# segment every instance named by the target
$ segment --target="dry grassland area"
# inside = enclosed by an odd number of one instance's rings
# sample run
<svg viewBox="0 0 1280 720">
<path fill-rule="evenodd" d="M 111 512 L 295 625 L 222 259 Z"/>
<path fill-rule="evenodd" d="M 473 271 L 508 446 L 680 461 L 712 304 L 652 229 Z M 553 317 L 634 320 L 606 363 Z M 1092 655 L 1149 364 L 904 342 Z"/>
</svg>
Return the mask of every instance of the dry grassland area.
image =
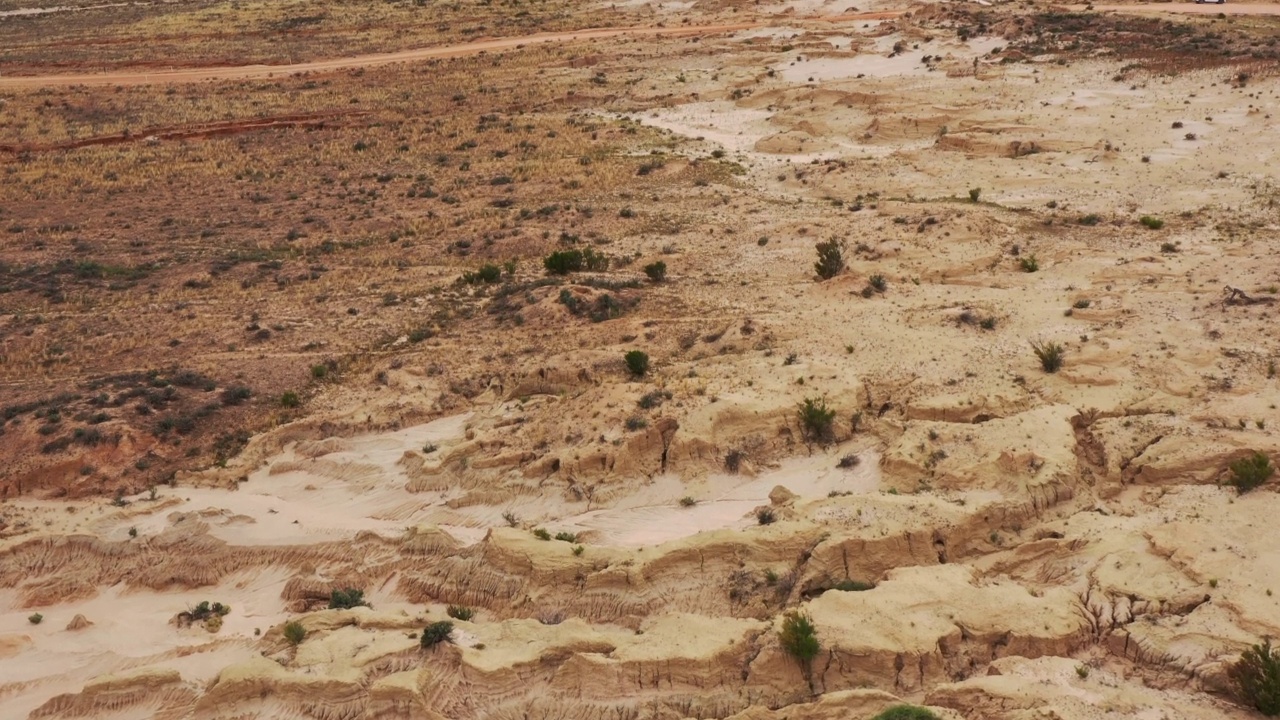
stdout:
<svg viewBox="0 0 1280 720">
<path fill-rule="evenodd" d="M 1164 3 L 1126 5 L 790 0 L 397 2 L 0 0 L 0 718 L 755 720 L 1234 720 L 1280 715 L 1280 554 L 1268 529 L 1280 513 L 1280 333 L 1280 5 Z"/>
</svg>

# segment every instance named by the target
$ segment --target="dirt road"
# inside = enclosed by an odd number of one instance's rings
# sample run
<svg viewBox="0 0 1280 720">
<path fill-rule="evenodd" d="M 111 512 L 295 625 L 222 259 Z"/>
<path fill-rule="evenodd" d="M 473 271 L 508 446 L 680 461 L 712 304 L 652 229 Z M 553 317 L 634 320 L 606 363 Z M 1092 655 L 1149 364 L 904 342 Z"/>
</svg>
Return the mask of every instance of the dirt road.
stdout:
<svg viewBox="0 0 1280 720">
<path fill-rule="evenodd" d="M 106 73 L 0 77 L 0 89 L 14 89 L 84 85 L 88 86 L 187 83 L 222 80 L 256 80 L 307 72 L 318 72 L 373 67 L 395 63 L 455 57 L 522 48 L 529 45 L 634 36 L 650 36 L 686 37 L 732 32 L 776 24 L 777 18 L 753 22 L 702 26 L 598 28 L 558 33 L 545 33 L 519 37 L 486 39 L 460 44 L 281 65 L 258 65 L 125 71 Z M 1280 4 L 1198 4 L 1176 3 L 1093 6 L 1095 11 L 1267 15 L 1280 15 Z M 902 12 L 870 12 L 789 19 L 828 22 L 848 20 L 886 19 L 898 16 Z M 1072 10 L 1083 10 L 1085 6 L 1072 6 Z"/>
<path fill-rule="evenodd" d="M 1232 15 L 1280 15 L 1280 5 L 1237 5 L 1228 3 L 1199 5 L 1188 1 L 1180 1 L 1180 3 L 1163 3 L 1156 5 L 1139 3 L 1131 5 L 1094 5 L 1093 9 L 1097 12 L 1140 13 L 1179 13 L 1215 15 L 1221 13 Z M 1072 10 L 1083 10 L 1085 5 L 1074 5 Z"/>
<path fill-rule="evenodd" d="M 1225 13 L 1229 15 L 1280 15 L 1280 4 L 1197 4 L 1193 2 L 1177 2 L 1175 3 L 1118 5 L 1094 5 L 1094 11 L 1142 12 L 1165 13 L 1207 14 Z M 1083 10 L 1085 6 L 1073 6 L 1072 10 Z"/>
<path fill-rule="evenodd" d="M 87 85 L 91 86 L 187 83 L 217 80 L 241 80 L 262 79 L 299 73 L 373 67 L 395 63 L 454 57 L 521 48 L 529 45 L 622 37 L 655 36 L 685 37 L 715 34 L 750 29 L 772 24 L 764 21 L 746 23 L 696 26 L 600 28 L 558 33 L 545 33 L 519 37 L 486 39 L 461 44 L 282 65 L 263 65 L 187 68 L 168 70 L 125 71 L 106 73 L 0 77 L 0 89 L 9 89 Z M 826 21 L 891 18 L 902 13 L 897 12 L 879 12 L 799 19 Z"/>
</svg>

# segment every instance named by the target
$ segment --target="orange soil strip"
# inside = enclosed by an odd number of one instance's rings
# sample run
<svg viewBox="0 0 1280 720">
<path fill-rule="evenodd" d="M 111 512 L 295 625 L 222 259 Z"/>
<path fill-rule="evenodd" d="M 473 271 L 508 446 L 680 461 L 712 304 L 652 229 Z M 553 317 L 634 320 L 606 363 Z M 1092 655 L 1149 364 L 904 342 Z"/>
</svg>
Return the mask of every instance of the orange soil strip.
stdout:
<svg viewBox="0 0 1280 720">
<path fill-rule="evenodd" d="M 223 67 L 204 67 L 149 71 L 124 71 L 111 73 L 0 77 L 0 89 L 30 88 L 83 85 L 88 86 L 187 83 L 217 80 L 249 80 L 291 75 L 297 73 L 375 67 L 394 63 L 465 56 L 503 50 L 523 48 L 527 45 L 631 36 L 696 36 L 744 30 L 781 23 L 808 20 L 826 21 L 886 19 L 898 16 L 902 12 L 875 12 L 822 17 L 794 18 L 785 16 L 757 22 L 702 26 L 602 28 L 553 33 L 544 33 L 520 37 L 486 39 L 449 46 L 426 48 L 283 65 L 258 65 Z"/>
<path fill-rule="evenodd" d="M 1094 5 L 1094 11 L 1139 12 L 1200 14 L 1213 14 L 1224 13 L 1230 15 L 1280 15 L 1280 4 L 1236 4 L 1232 3 L 1216 4 L 1197 4 L 1193 2 L 1179 2 L 1175 3 L 1120 5 Z M 1069 6 L 1072 11 L 1084 11 L 1085 5 Z"/>
<path fill-rule="evenodd" d="M 139 131 L 92 137 L 42 145 L 0 144 L 0 152 L 18 153 L 63 150 L 102 145 L 111 145 L 148 140 L 165 140 L 199 138 L 227 135 L 264 129 L 290 127 L 324 127 L 335 117 L 351 117 L 367 114 L 366 112 L 348 111 L 269 117 L 180 126 L 152 128 Z"/>
</svg>

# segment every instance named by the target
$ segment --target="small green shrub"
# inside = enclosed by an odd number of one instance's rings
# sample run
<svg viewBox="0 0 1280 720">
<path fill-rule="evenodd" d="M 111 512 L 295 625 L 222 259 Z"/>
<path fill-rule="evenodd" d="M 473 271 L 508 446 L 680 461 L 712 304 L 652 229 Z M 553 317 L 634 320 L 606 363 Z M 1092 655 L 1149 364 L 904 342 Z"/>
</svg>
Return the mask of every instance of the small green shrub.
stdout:
<svg viewBox="0 0 1280 720">
<path fill-rule="evenodd" d="M 321 380 L 325 378 L 328 374 L 328 367 L 324 364 L 316 364 L 311 367 L 311 374 L 314 379 Z"/>
<path fill-rule="evenodd" d="M 493 284 L 499 282 L 501 278 L 502 272 L 501 268 L 495 264 L 487 263 L 474 272 L 468 270 L 462 274 L 462 281 L 468 284 Z"/>
<path fill-rule="evenodd" d="M 874 717 L 872 720 L 939 720 L 937 715 L 923 707 L 907 705 L 897 705 L 889 708 Z"/>
<path fill-rule="evenodd" d="M 558 533 L 554 536 L 556 540 L 572 543 L 577 542 L 577 536 L 573 533 L 563 531 Z"/>
<path fill-rule="evenodd" d="M 643 417 L 637 415 L 629 417 L 625 422 L 624 425 L 628 431 L 635 432 L 644 429 L 648 427 L 648 421 Z"/>
<path fill-rule="evenodd" d="M 672 398 L 672 394 L 670 391 L 656 390 L 644 394 L 637 402 L 637 406 L 643 409 L 650 409 L 658 407 L 664 402 Z"/>
<path fill-rule="evenodd" d="M 566 275 L 572 272 L 580 271 L 583 267 L 583 255 L 582 251 L 574 249 L 573 250 L 555 251 L 544 258 L 543 265 L 548 274 Z"/>
<path fill-rule="evenodd" d="M 806 669 L 820 651 L 820 646 L 815 628 L 810 617 L 797 611 L 792 611 L 785 614 L 781 629 L 778 632 L 780 642 L 784 650 L 800 663 Z"/>
<path fill-rule="evenodd" d="M 369 603 L 364 600 L 363 595 L 363 590 L 354 588 L 347 588 L 345 589 L 335 589 L 331 591 L 330 601 L 328 607 L 330 609 L 350 609 L 359 606 L 364 606 L 368 607 Z"/>
<path fill-rule="evenodd" d="M 832 588 L 833 590 L 849 592 L 860 592 L 874 589 L 875 584 L 849 579 L 847 579 L 835 584 Z"/>
<path fill-rule="evenodd" d="M 1102 221 L 1102 217 L 1098 214 L 1094 213 L 1090 213 L 1080 217 L 1078 221 L 1080 225 L 1089 226 L 1096 226 Z"/>
<path fill-rule="evenodd" d="M 650 280 L 655 283 L 659 283 L 665 280 L 666 268 L 666 263 L 660 260 L 644 266 L 643 271 Z"/>
<path fill-rule="evenodd" d="M 756 513 L 757 521 L 759 525 L 768 525 L 773 523 L 777 520 L 775 514 L 771 508 L 766 507 L 759 509 Z"/>
<path fill-rule="evenodd" d="M 1229 464 L 1229 469 L 1231 473 L 1230 483 L 1242 494 L 1256 488 L 1264 483 L 1274 474 L 1275 470 L 1268 456 L 1263 453 L 1256 451 L 1249 456 L 1238 459 Z"/>
<path fill-rule="evenodd" d="M 540 540 L 547 541 L 551 540 L 551 534 L 546 529 L 542 528 L 537 528 L 532 531 L 532 533 L 535 537 Z"/>
<path fill-rule="evenodd" d="M 1086 309 L 1090 307 L 1091 303 L 1090 299 L 1078 299 L 1073 303 L 1072 307 L 1075 309 Z"/>
<path fill-rule="evenodd" d="M 28 618 L 29 623 L 33 625 L 38 625 L 43 621 L 44 617 L 41 613 L 32 613 Z"/>
<path fill-rule="evenodd" d="M 825 280 L 832 278 L 841 273 L 846 268 L 843 256 L 844 244 L 836 239 L 824 242 L 819 242 L 815 247 L 819 258 L 815 264 L 815 270 L 820 279 Z"/>
<path fill-rule="evenodd" d="M 623 357 L 628 370 L 633 375 L 638 377 L 643 376 L 649 371 L 649 356 L 642 351 L 636 350 L 631 350 Z"/>
<path fill-rule="evenodd" d="M 1280 715 L 1280 651 L 1272 648 L 1270 639 L 1266 639 L 1260 644 L 1254 645 L 1243 653 L 1240 659 L 1228 668 L 1227 673 L 1241 700 L 1253 707 L 1265 716 L 1272 717 Z"/>
<path fill-rule="evenodd" d="M 887 288 L 887 281 L 883 275 L 876 274 L 871 276 L 868 281 L 869 286 L 873 288 L 878 293 L 884 293 Z"/>
<path fill-rule="evenodd" d="M 1020 268 L 1027 273 L 1033 273 L 1039 270 L 1038 258 L 1034 254 L 1019 259 Z"/>
<path fill-rule="evenodd" d="M 1158 218 L 1151 216 L 1144 215 L 1139 220 L 1140 224 L 1149 229 L 1154 230 L 1160 230 L 1164 225 L 1164 221 Z"/>
<path fill-rule="evenodd" d="M 973 188 L 968 191 L 968 195 L 971 202 L 976 203 L 979 201 L 981 194 L 981 188 Z"/>
<path fill-rule="evenodd" d="M 684 496 L 679 500 L 679 505 L 686 508 L 695 506 L 697 504 L 697 500 L 691 496 Z"/>
<path fill-rule="evenodd" d="M 1047 373 L 1056 373 L 1062 366 L 1065 352 L 1065 348 L 1061 344 L 1054 342 L 1044 342 L 1032 341 L 1031 346 L 1033 351 L 1039 360 L 1043 370 Z"/>
<path fill-rule="evenodd" d="M 293 391 L 286 391 L 281 396 L 279 402 L 280 406 L 284 408 L 295 408 L 299 406 L 301 402 L 299 395 Z"/>
<path fill-rule="evenodd" d="M 296 646 L 300 644 L 306 637 L 307 631 L 300 621 L 290 621 L 284 626 L 283 633 L 284 637 L 291 645 Z"/>
<path fill-rule="evenodd" d="M 575 556 L 581 556 L 585 549 L 583 545 L 577 545 L 573 547 L 572 551 Z"/>
<path fill-rule="evenodd" d="M 803 435 L 810 442 L 826 443 L 831 441 L 834 435 L 833 427 L 836 411 L 828 407 L 824 398 L 806 398 L 797 408 L 797 418 L 800 424 Z"/>
<path fill-rule="evenodd" d="M 1172 242 L 1163 242 L 1161 245 L 1161 252 L 1167 254 L 1171 254 L 1179 252 L 1179 249 L 1176 243 Z"/>
<path fill-rule="evenodd" d="M 429 624 L 424 630 L 420 639 L 421 648 L 430 648 L 435 646 L 442 642 L 451 640 L 451 635 L 453 628 L 453 623 L 449 621 L 440 621 Z"/>
<path fill-rule="evenodd" d="M 244 386 L 233 386 L 224 390 L 221 394 L 221 401 L 223 405 L 230 406 L 240 405 L 252 396 L 252 390 Z"/>
<path fill-rule="evenodd" d="M 462 621 L 470 621 L 474 616 L 474 610 L 465 606 L 453 605 L 449 605 L 447 609 L 447 613 L 449 617 Z"/>
</svg>

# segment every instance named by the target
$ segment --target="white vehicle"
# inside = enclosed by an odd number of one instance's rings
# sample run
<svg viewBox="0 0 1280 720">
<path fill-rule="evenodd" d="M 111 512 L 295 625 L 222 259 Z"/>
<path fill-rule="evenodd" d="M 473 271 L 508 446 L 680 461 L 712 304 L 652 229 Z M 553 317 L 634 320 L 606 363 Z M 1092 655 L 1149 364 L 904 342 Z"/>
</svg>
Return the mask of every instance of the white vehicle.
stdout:
<svg viewBox="0 0 1280 720">
<path fill-rule="evenodd" d="M 1225 0 L 1195 0 L 1195 4 L 1201 4 L 1208 3 L 1225 4 Z"/>
</svg>

